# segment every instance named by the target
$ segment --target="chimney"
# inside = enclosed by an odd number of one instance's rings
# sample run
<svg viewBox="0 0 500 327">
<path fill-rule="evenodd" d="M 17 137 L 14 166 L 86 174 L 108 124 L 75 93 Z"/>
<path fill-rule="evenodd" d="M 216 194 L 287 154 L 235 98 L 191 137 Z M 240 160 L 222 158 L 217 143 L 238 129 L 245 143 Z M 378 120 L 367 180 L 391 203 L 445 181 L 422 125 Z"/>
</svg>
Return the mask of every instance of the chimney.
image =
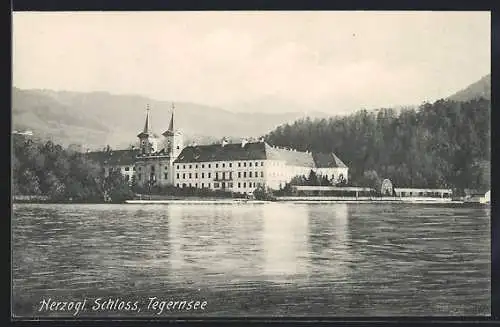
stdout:
<svg viewBox="0 0 500 327">
<path fill-rule="evenodd" d="M 244 148 L 245 146 L 248 142 L 249 141 L 245 138 L 244 137 L 241 141 L 241 147 Z"/>
<path fill-rule="evenodd" d="M 223 147 L 228 144 L 228 142 L 226 138 L 223 138 L 221 144 L 222 148 Z"/>
</svg>

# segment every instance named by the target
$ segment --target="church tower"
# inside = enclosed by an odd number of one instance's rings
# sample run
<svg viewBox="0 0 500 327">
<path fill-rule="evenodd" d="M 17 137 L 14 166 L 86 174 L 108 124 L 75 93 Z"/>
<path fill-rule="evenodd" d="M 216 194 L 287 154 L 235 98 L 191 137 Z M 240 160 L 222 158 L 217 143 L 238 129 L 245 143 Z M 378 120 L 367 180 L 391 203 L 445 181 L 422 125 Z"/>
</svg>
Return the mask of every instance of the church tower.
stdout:
<svg viewBox="0 0 500 327">
<path fill-rule="evenodd" d="M 150 117 L 149 110 L 150 112 L 149 105 L 147 107 L 147 111 L 145 123 L 143 131 L 136 136 L 139 138 L 140 144 L 140 152 L 143 156 L 144 154 L 149 155 L 156 151 L 155 146 L 155 142 L 156 144 L 154 137 L 151 127 L 151 122 Z"/>
<path fill-rule="evenodd" d="M 176 159 L 181 152 L 183 148 L 183 136 L 181 132 L 177 130 L 176 132 L 174 129 L 174 115 L 175 107 L 172 103 L 172 110 L 171 117 L 168 129 L 162 134 L 164 137 L 164 145 L 165 153 L 169 154 L 172 159 L 172 161 Z"/>
<path fill-rule="evenodd" d="M 172 103 L 172 111 L 170 120 L 168 128 L 162 135 L 164 136 L 164 153 L 168 156 L 170 176 L 168 183 L 173 185 L 174 181 L 175 168 L 173 163 L 177 158 L 183 149 L 183 136 L 181 132 L 174 129 L 174 115 L 175 107 Z"/>
</svg>

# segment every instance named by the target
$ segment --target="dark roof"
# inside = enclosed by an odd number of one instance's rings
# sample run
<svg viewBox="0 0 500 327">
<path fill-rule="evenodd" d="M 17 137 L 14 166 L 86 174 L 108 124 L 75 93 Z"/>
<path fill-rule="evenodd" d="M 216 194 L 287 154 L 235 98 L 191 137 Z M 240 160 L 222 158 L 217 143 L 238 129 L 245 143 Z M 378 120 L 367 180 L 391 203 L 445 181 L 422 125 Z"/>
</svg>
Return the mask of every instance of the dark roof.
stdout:
<svg viewBox="0 0 500 327">
<path fill-rule="evenodd" d="M 136 162 L 136 157 L 140 152 L 136 149 L 132 150 L 117 150 L 105 151 L 89 152 L 84 155 L 91 160 L 98 162 L 102 164 L 115 165 L 132 165 Z"/>
<path fill-rule="evenodd" d="M 221 161 L 248 160 L 281 160 L 285 161 L 287 165 L 313 168 L 316 167 L 347 167 L 335 154 L 312 154 L 308 152 L 304 152 L 274 147 L 264 142 L 248 142 L 243 148 L 240 143 L 230 143 L 223 146 L 221 144 L 190 146 L 184 148 L 178 157 L 174 162 L 179 163 L 202 162 Z"/>
<path fill-rule="evenodd" d="M 221 144 L 203 145 L 185 147 L 174 162 L 177 163 L 202 162 L 219 161 L 246 160 L 266 160 L 266 152 L 265 143 L 261 142 L 257 142 L 253 143 L 247 143 L 243 148 L 240 143 L 233 143 L 222 146 Z"/>
<path fill-rule="evenodd" d="M 347 168 L 347 166 L 333 153 L 313 153 L 313 156 L 314 162 L 317 168 Z"/>
</svg>

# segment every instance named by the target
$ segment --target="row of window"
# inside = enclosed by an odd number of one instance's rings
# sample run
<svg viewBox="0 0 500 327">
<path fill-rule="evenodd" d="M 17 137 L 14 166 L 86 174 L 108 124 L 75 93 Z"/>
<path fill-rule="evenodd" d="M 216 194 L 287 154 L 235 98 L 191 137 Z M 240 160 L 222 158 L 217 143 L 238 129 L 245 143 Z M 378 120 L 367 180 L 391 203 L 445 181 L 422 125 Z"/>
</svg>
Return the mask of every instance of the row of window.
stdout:
<svg viewBox="0 0 500 327">
<path fill-rule="evenodd" d="M 244 183 L 239 182 L 237 185 L 238 188 L 253 188 L 257 187 L 261 185 L 261 183 L 249 182 L 250 183 L 242 182 Z M 234 184 L 232 183 L 226 183 L 228 184 L 215 182 L 213 185 L 214 188 L 233 188 Z M 178 188 L 182 186 L 183 188 L 188 187 L 193 187 L 192 183 L 187 183 L 189 184 L 183 183 L 181 186 L 178 182 L 176 185 Z M 205 187 L 209 188 L 211 187 L 211 183 L 201 183 L 201 188 L 205 188 Z M 199 183 L 195 183 L 194 186 L 196 188 L 198 188 Z"/>
<path fill-rule="evenodd" d="M 248 167 L 252 167 L 253 166 L 258 167 L 260 164 L 260 166 L 264 166 L 264 162 L 248 162 Z M 183 164 L 181 169 L 186 169 L 187 167 L 192 170 L 193 166 L 194 165 L 190 164 L 189 165 Z M 247 167 L 247 162 L 238 162 L 238 167 Z M 222 163 L 221 165 L 222 169 L 226 167 L 226 163 Z M 233 163 L 228 163 L 228 167 L 231 168 L 233 167 Z M 215 168 L 219 168 L 219 163 L 215 163 Z M 207 164 L 208 168 L 212 168 L 212 164 L 208 163 L 210 164 Z M 197 169 L 199 165 L 195 163 L 195 169 Z M 201 168 L 205 168 L 205 164 L 201 164 Z M 181 165 L 177 165 L 176 169 L 180 169 Z"/>
<path fill-rule="evenodd" d="M 228 179 L 232 179 L 232 172 L 228 172 L 226 176 L 226 172 L 221 172 L 223 173 L 216 172 L 215 175 L 216 180 L 220 178 L 225 180 L 227 176 Z M 248 172 L 248 178 L 258 178 L 259 176 L 259 172 L 250 172 L 252 171 Z M 193 178 L 193 173 L 182 173 L 182 179 L 186 179 L 186 178 L 190 179 Z M 238 175 L 237 173 L 238 178 L 247 178 L 247 172 L 238 172 Z M 211 178 L 212 174 L 209 172 L 206 174 L 207 178 Z M 262 170 L 260 173 L 260 177 L 264 178 L 264 173 Z M 197 179 L 199 175 L 198 173 L 194 173 L 194 178 Z M 203 171 L 201 174 L 201 178 L 205 178 L 205 174 Z M 180 179 L 181 174 L 177 172 L 177 179 Z"/>
</svg>

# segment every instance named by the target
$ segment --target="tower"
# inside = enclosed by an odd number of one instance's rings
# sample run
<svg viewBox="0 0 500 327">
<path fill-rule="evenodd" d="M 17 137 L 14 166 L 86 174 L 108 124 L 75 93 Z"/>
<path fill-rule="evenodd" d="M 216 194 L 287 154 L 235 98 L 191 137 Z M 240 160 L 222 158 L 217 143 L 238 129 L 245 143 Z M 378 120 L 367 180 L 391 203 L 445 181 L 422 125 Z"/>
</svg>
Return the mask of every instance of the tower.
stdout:
<svg viewBox="0 0 500 327">
<path fill-rule="evenodd" d="M 148 155 L 154 152 L 155 152 L 155 142 L 153 133 L 151 128 L 151 124 L 149 110 L 150 112 L 149 105 L 147 105 L 147 111 L 145 123 L 143 131 L 136 136 L 139 138 L 140 144 L 140 153 Z"/>
<path fill-rule="evenodd" d="M 170 155 L 172 161 L 176 159 L 181 152 L 183 148 L 183 136 L 181 132 L 174 130 L 174 115 L 175 107 L 172 103 L 172 111 L 168 129 L 162 134 L 164 137 L 164 148 L 166 153 Z"/>
</svg>

